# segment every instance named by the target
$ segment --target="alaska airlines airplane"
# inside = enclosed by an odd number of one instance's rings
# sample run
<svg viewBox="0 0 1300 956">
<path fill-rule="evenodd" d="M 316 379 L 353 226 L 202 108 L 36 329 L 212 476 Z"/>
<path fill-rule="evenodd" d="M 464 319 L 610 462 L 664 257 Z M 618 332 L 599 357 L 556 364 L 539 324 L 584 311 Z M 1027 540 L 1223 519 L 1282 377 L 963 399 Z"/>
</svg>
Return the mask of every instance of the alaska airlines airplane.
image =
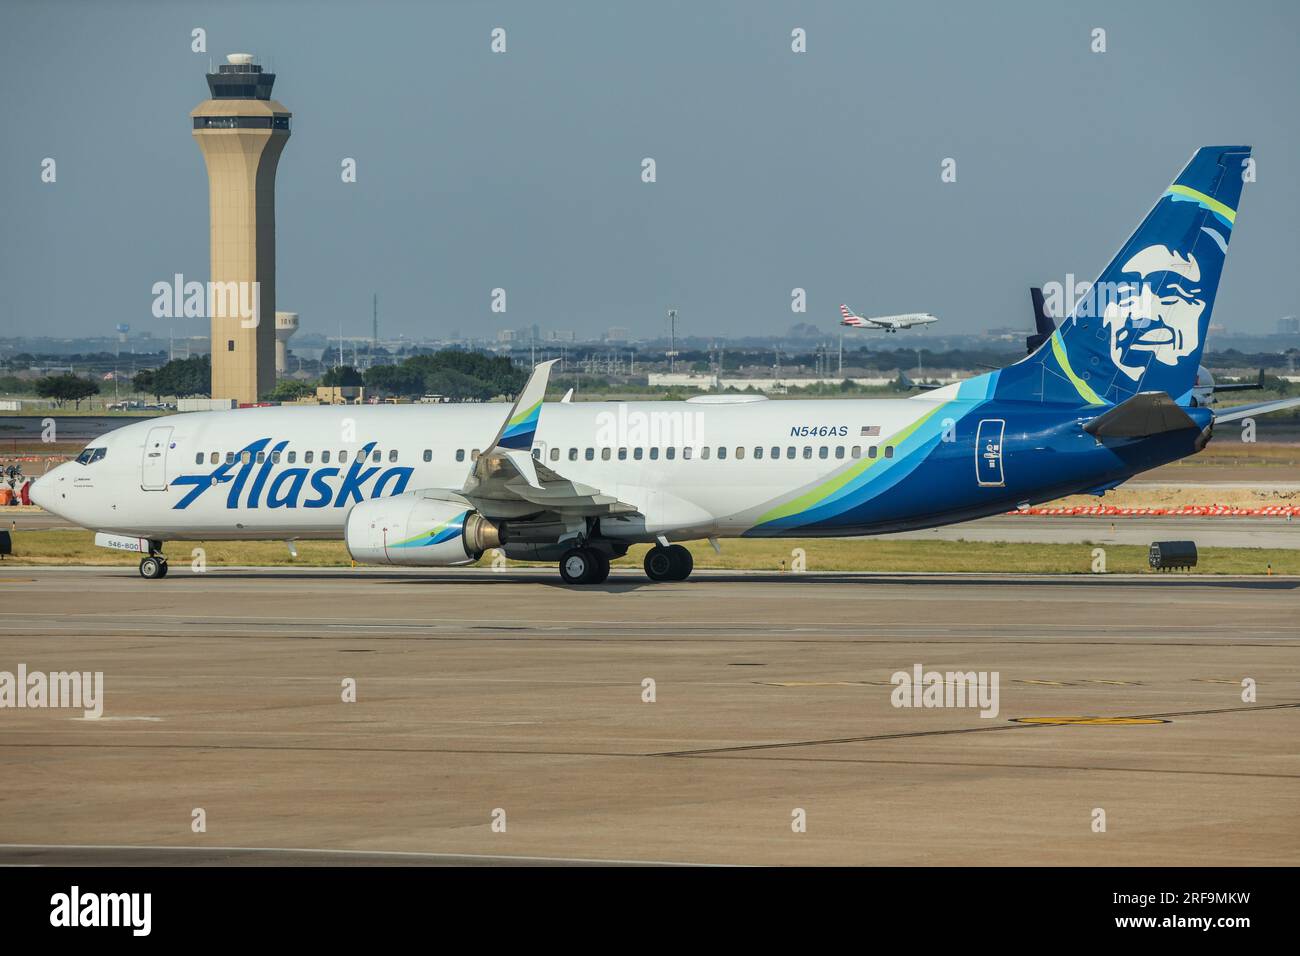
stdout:
<svg viewBox="0 0 1300 956">
<path fill-rule="evenodd" d="M 938 320 L 937 316 L 929 313 L 910 313 L 887 316 L 869 317 L 860 316 L 848 308 L 846 304 L 841 304 L 840 311 L 842 316 L 841 325 L 849 327 L 870 329 L 871 328 L 882 329 L 887 332 L 892 332 L 930 324 Z"/>
<path fill-rule="evenodd" d="M 141 553 L 141 576 L 165 578 L 164 542 L 172 540 L 342 538 L 356 562 L 438 568 L 472 563 L 494 548 L 513 558 L 557 561 L 568 584 L 600 583 L 633 542 L 652 543 L 643 567 L 653 581 L 682 580 L 692 571 L 692 554 L 674 540 L 869 535 L 966 521 L 1070 494 L 1105 492 L 1144 470 L 1197 453 L 1209 442 L 1215 425 L 1300 404 L 1300 397 L 1217 411 L 1192 404 L 1197 371 L 1242 190 L 1248 146 L 1199 149 L 1073 311 L 1029 356 L 1009 367 L 907 398 L 882 400 L 771 401 L 755 396 L 708 395 L 677 403 L 542 403 L 552 363 L 537 366 L 513 405 L 271 407 L 176 415 L 132 424 L 110 433 L 36 481 L 30 497 L 47 510 L 97 532 L 97 544 Z"/>
</svg>

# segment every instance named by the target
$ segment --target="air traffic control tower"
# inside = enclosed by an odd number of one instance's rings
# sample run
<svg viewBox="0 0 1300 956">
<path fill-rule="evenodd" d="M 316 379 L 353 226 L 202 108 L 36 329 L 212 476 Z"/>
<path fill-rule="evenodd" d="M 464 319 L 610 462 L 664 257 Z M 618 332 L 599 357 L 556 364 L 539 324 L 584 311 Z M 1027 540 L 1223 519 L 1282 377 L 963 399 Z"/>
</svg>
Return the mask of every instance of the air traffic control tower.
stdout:
<svg viewBox="0 0 1300 956">
<path fill-rule="evenodd" d="M 192 111 L 193 134 L 203 152 L 209 177 L 210 199 L 210 287 L 212 396 L 250 404 L 274 388 L 276 346 L 275 178 L 280 154 L 290 134 L 290 111 L 270 97 L 275 75 L 263 71 L 250 54 L 230 54 L 217 73 L 206 76 L 211 96 Z"/>
</svg>

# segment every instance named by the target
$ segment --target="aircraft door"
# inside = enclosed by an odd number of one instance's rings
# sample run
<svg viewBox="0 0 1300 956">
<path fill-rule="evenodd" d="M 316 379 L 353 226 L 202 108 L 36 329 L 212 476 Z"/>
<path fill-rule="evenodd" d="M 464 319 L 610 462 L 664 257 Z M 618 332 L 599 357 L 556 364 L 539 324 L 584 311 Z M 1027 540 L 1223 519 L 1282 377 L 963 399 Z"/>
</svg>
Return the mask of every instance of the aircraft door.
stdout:
<svg viewBox="0 0 1300 956">
<path fill-rule="evenodd" d="M 146 438 L 142 462 L 142 489 L 152 491 L 165 490 L 168 486 L 166 471 L 166 461 L 173 427 L 159 426 L 150 429 Z"/>
<path fill-rule="evenodd" d="M 1001 487 L 1005 485 L 1003 469 L 1003 442 L 1005 427 L 1005 420 L 997 419 L 984 419 L 979 422 L 975 446 L 977 477 L 978 485 L 982 487 Z"/>
</svg>

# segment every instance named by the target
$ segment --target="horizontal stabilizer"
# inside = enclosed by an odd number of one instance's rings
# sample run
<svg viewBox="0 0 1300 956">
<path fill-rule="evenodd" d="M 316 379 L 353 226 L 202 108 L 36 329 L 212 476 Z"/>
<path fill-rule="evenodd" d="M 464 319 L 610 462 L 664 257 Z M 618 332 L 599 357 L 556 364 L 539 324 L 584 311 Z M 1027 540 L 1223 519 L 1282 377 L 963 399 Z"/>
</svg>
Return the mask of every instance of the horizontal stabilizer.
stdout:
<svg viewBox="0 0 1300 956">
<path fill-rule="evenodd" d="M 1287 409 L 1300 406 L 1300 396 L 1284 399 L 1250 405 L 1238 406 L 1220 410 L 1215 412 L 1214 419 L 1215 423 L 1234 421 L 1248 417 Z"/>
<path fill-rule="evenodd" d="M 1157 391 L 1140 393 L 1107 411 L 1084 425 L 1084 430 L 1098 438 L 1137 438 L 1168 432 L 1199 427 L 1183 408 L 1177 405 L 1167 393 Z"/>
</svg>

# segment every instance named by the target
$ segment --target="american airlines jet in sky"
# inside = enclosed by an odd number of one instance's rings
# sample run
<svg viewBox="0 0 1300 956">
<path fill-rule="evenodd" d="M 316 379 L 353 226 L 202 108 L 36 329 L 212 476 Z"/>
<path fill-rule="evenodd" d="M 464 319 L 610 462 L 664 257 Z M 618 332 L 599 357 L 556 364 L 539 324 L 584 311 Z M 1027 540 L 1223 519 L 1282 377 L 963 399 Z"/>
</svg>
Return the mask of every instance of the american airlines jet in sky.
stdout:
<svg viewBox="0 0 1300 956">
<path fill-rule="evenodd" d="M 166 577 L 163 543 L 174 540 L 342 538 L 355 561 L 434 568 L 467 564 L 498 547 L 511 558 L 557 561 L 566 583 L 599 584 L 633 542 L 653 543 L 643 567 L 654 581 L 684 580 L 692 569 L 691 553 L 674 540 L 868 535 L 965 521 L 1070 494 L 1105 492 L 1144 470 L 1199 452 L 1211 438 L 1215 425 L 1300 404 L 1299 398 L 1215 411 L 1192 403 L 1196 374 L 1239 204 L 1249 147 L 1200 148 L 1073 311 L 1028 357 L 1006 368 L 908 398 L 878 400 L 770 401 L 757 396 L 709 395 L 675 403 L 542 403 L 552 362 L 538 365 L 512 407 L 498 404 L 259 408 L 175 415 L 118 428 L 35 482 L 31 498 L 47 510 L 97 532 L 97 544 L 141 553 L 140 572 L 146 578 Z"/>
<path fill-rule="evenodd" d="M 841 325 L 848 327 L 866 329 L 879 329 L 890 332 L 928 325 L 938 321 L 937 316 L 929 313 L 909 313 L 886 316 L 868 317 L 860 316 L 841 303 L 840 310 L 842 316 Z"/>
</svg>

